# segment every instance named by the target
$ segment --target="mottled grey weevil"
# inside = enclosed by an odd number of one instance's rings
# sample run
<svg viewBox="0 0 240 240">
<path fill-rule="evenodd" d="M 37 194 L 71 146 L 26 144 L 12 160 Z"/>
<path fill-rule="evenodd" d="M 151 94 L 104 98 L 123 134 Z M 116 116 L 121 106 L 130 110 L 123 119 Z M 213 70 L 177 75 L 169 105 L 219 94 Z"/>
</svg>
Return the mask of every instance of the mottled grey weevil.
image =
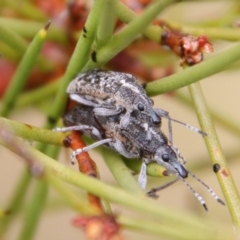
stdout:
<svg viewBox="0 0 240 240">
<path fill-rule="evenodd" d="M 92 107 L 77 105 L 64 116 L 63 120 L 66 127 L 58 130 L 63 131 L 77 130 L 82 132 L 95 139 L 96 142 L 82 149 L 79 149 L 73 152 L 72 158 L 81 153 L 94 148 L 100 145 L 104 145 L 111 148 L 127 158 L 138 158 L 143 160 L 143 162 L 139 177 L 139 183 L 142 188 L 145 188 L 147 182 L 146 169 L 146 165 L 150 162 L 156 162 L 166 168 L 168 172 L 176 175 L 178 179 L 182 180 L 190 189 L 206 210 L 207 208 L 205 201 L 185 180 L 189 174 L 195 178 L 206 187 L 215 200 L 224 205 L 224 202 L 203 182 L 193 174 L 186 169 L 182 163 L 178 161 L 176 152 L 168 142 L 167 138 L 155 124 L 153 124 L 150 117 L 135 110 L 131 113 L 128 125 L 127 125 L 126 129 L 122 129 L 120 125 L 121 119 L 125 113 L 123 112 L 113 116 L 94 116 Z M 148 139 L 146 130 L 145 130 L 146 124 L 149 124 L 152 137 L 150 142 Z M 159 189 L 155 189 L 148 194 L 155 197 L 155 192 Z"/>
<path fill-rule="evenodd" d="M 102 116 L 109 116 L 117 114 L 121 112 L 126 108 L 125 116 L 121 120 L 121 127 L 125 129 L 128 123 L 130 115 L 133 110 L 138 110 L 145 114 L 151 116 L 152 120 L 155 124 L 160 124 L 161 119 L 157 113 L 153 109 L 153 103 L 152 99 L 148 98 L 145 91 L 142 86 L 138 83 L 136 78 L 132 74 L 110 71 L 106 71 L 95 69 L 88 71 L 84 73 L 80 73 L 75 79 L 71 81 L 67 88 L 67 92 L 70 96 L 71 99 L 76 101 L 84 105 L 90 106 L 94 107 L 94 114 Z"/>
</svg>

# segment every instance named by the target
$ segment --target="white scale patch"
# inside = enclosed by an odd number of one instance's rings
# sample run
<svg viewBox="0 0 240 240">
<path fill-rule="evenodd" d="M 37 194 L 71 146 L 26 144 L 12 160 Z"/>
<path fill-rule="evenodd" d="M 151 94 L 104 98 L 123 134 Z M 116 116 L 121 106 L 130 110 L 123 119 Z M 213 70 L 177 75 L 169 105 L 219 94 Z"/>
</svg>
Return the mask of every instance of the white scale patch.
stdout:
<svg viewBox="0 0 240 240">
<path fill-rule="evenodd" d="M 131 89 L 133 92 L 138 93 L 140 94 L 139 89 L 132 85 L 128 83 L 124 83 L 123 86 Z"/>
<path fill-rule="evenodd" d="M 142 125 L 145 130 L 146 131 L 147 131 L 149 126 L 148 127 L 148 123 L 143 123 Z"/>
</svg>

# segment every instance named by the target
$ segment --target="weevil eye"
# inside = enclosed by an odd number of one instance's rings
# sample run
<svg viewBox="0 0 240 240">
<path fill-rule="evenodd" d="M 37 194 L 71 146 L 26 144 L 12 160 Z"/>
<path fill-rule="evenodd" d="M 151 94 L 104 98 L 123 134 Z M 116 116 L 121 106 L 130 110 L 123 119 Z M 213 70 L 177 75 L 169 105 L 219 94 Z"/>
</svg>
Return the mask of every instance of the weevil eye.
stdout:
<svg viewBox="0 0 240 240">
<path fill-rule="evenodd" d="M 138 106 L 137 106 L 139 111 L 144 111 L 145 109 L 144 105 L 141 103 L 139 103 Z"/>
<path fill-rule="evenodd" d="M 167 154 L 163 154 L 162 157 L 163 161 L 168 162 L 169 160 L 169 155 Z"/>
</svg>

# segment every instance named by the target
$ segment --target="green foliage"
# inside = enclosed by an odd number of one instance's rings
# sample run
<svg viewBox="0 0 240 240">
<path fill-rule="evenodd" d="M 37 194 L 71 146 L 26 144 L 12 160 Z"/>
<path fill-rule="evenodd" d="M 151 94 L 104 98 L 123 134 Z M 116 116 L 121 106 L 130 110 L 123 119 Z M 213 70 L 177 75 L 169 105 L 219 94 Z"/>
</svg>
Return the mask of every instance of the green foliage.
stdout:
<svg viewBox="0 0 240 240">
<path fill-rule="evenodd" d="M 7 209 L 14 211 L 8 216 L 4 210 L 0 210 L 0 238 L 4 236 L 19 211 L 24 212 L 24 222 L 19 239 L 25 240 L 32 239 L 39 222 L 41 213 L 44 211 L 49 187 L 55 189 L 67 204 L 63 206 L 71 208 L 77 213 L 87 216 L 101 214 L 96 209 L 86 203 L 86 196 L 79 196 L 76 191 L 68 187 L 66 183 L 70 184 L 91 193 L 132 212 L 138 214 L 138 218 L 128 216 L 122 213 L 116 218 L 124 228 L 157 236 L 162 239 L 234 239 L 233 235 L 240 231 L 240 204 L 239 195 L 229 168 L 221 148 L 215 128 L 211 118 L 212 111 L 208 109 L 199 81 L 207 77 L 220 72 L 238 61 L 240 57 L 240 44 L 236 44 L 197 65 L 189 67 L 171 75 L 147 84 L 146 90 L 149 96 L 156 96 L 189 85 L 192 100 L 202 129 L 209 134 L 204 138 L 212 163 L 218 163 L 229 173 L 227 178 L 217 172 L 217 175 L 233 224 L 237 230 L 234 234 L 229 226 L 224 226 L 224 222 L 203 219 L 200 215 L 173 210 L 158 204 L 154 201 L 147 198 L 126 166 L 122 158 L 109 150 L 101 149 L 101 154 L 105 159 L 108 166 L 120 187 L 83 175 L 56 161 L 59 150 L 57 146 L 63 146 L 64 134 L 50 130 L 58 124 L 66 105 L 67 99 L 66 88 L 70 81 L 80 72 L 89 69 L 102 67 L 120 52 L 130 46 L 140 35 L 158 43 L 163 30 L 160 26 L 150 24 L 166 6 L 177 1 L 171 0 L 156 1 L 149 5 L 139 16 L 118 0 L 95 0 L 85 24 L 87 32 L 81 31 L 74 50 L 68 63 L 64 74 L 53 82 L 27 92 L 23 91 L 31 71 L 37 63 L 42 71 L 53 70 L 55 65 L 40 52 L 46 39 L 65 46 L 68 40 L 64 31 L 55 26 L 49 38 L 47 38 L 47 27 L 39 30 L 29 45 L 25 37 L 30 37 L 39 25 L 44 26 L 42 22 L 35 23 L 36 19 L 43 21 L 47 17 L 27 1 L 26 8 L 36 11 L 36 15 L 18 11 L 29 18 L 31 28 L 16 32 L 17 20 L 0 18 L 0 41 L 16 52 L 16 56 L 22 56 L 9 85 L 2 98 L 0 112 L 2 116 L 0 120 L 0 144 L 14 152 L 25 159 L 26 166 L 35 166 L 38 174 L 25 171 L 13 192 L 11 198 L 8 202 Z M 189 26 L 171 21 L 172 26 L 180 28 L 182 31 L 198 35 L 205 34 L 214 39 L 240 41 L 240 30 L 236 28 L 223 28 L 222 25 L 228 25 L 231 18 L 225 16 L 217 22 L 206 22 Z M 43 128 L 39 128 L 7 119 L 13 110 L 22 108 L 29 105 L 42 107 L 47 119 Z M 30 202 L 27 209 L 20 210 L 25 200 L 25 196 L 34 177 L 37 177 L 37 182 Z M 148 166 L 148 175 L 162 177 L 163 168 L 155 164 Z M 227 119 L 224 123 L 228 130 L 239 134 L 239 128 Z M 113 32 L 117 18 L 128 25 L 117 33 Z M 137 172 L 139 171 L 140 161 L 127 163 L 128 167 Z M 33 142 L 36 141 L 42 143 L 37 148 L 28 144 L 20 138 Z M 234 6 L 225 14 L 231 16 Z M 14 2 L 10 1 L 8 7 L 15 7 Z M 236 0 L 232 5 L 240 6 Z M 233 11 L 238 17 L 240 12 Z M 94 51 L 96 59 L 91 57 Z M 39 106 L 43 101 L 46 106 Z M 46 65 L 50 61 L 50 68 Z"/>
</svg>

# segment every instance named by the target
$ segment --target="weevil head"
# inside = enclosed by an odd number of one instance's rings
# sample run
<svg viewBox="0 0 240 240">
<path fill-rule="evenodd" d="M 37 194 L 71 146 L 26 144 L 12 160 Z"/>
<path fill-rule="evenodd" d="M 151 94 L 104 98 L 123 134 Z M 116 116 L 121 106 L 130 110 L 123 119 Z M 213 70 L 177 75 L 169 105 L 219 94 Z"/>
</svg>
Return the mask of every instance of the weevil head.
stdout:
<svg viewBox="0 0 240 240">
<path fill-rule="evenodd" d="M 173 150 L 169 145 L 165 145 L 158 148 L 154 157 L 154 161 L 163 166 L 171 173 L 175 174 L 180 177 L 183 178 L 187 178 L 188 174 L 188 172 L 181 162 L 178 161 L 176 154 Z"/>
<path fill-rule="evenodd" d="M 154 124 L 159 124 L 161 123 L 161 119 L 159 115 L 153 110 L 153 100 L 148 98 L 147 96 L 139 95 L 134 100 L 134 108 L 139 111 L 148 115 L 151 117 Z"/>
</svg>

